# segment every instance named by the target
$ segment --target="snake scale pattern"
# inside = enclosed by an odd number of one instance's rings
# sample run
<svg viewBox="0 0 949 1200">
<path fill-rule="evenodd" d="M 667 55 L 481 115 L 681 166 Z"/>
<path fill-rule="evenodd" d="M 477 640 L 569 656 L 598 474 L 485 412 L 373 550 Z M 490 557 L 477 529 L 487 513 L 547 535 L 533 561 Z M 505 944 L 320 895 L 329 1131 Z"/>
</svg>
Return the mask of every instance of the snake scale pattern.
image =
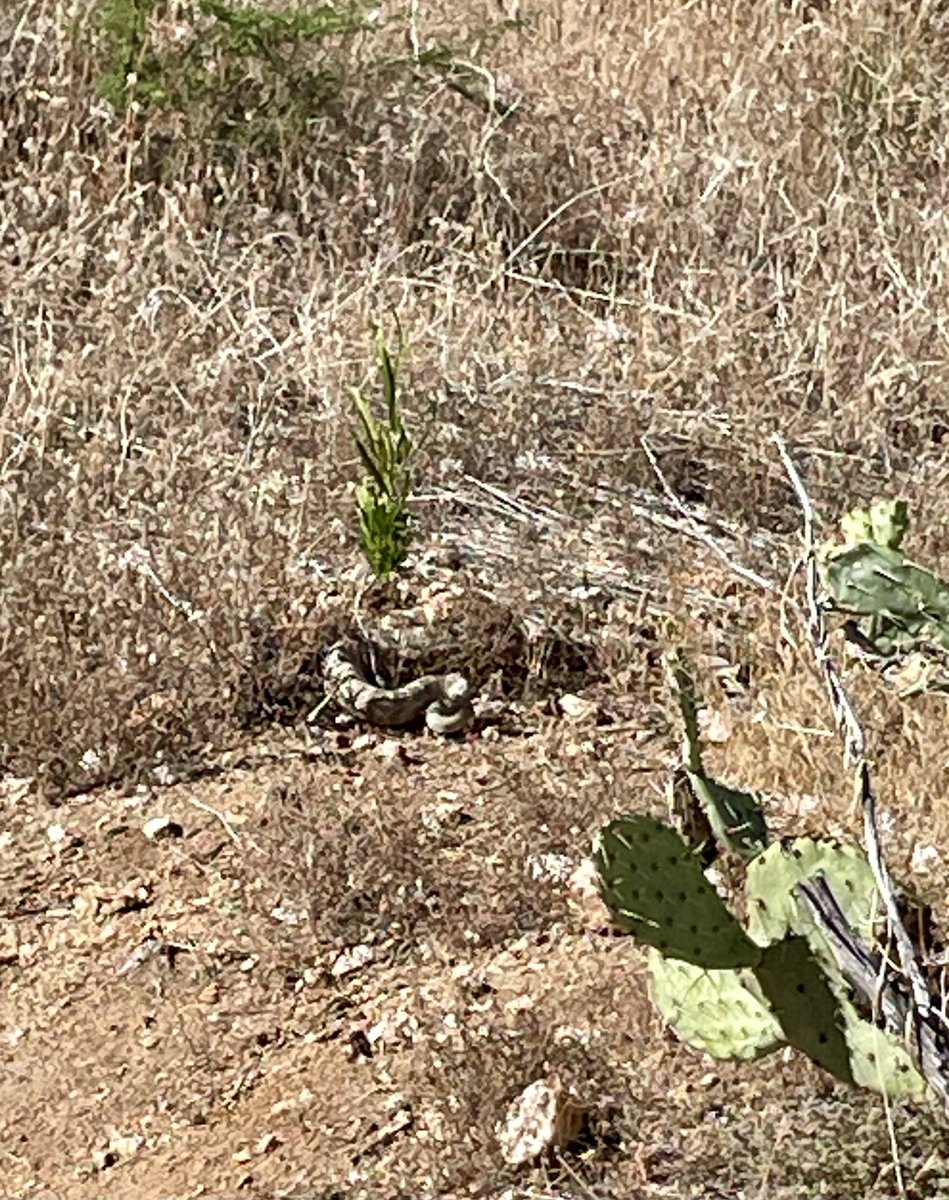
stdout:
<svg viewBox="0 0 949 1200">
<path fill-rule="evenodd" d="M 330 647 L 324 659 L 323 672 L 328 691 L 340 708 L 354 718 L 380 727 L 395 728 L 412 724 L 424 716 L 425 725 L 433 734 L 448 735 L 462 732 L 470 726 L 474 716 L 472 704 L 474 689 L 465 676 L 454 672 L 438 675 L 424 675 L 400 687 L 386 688 L 373 681 L 372 672 L 365 655 L 355 643 L 340 640 Z"/>
</svg>

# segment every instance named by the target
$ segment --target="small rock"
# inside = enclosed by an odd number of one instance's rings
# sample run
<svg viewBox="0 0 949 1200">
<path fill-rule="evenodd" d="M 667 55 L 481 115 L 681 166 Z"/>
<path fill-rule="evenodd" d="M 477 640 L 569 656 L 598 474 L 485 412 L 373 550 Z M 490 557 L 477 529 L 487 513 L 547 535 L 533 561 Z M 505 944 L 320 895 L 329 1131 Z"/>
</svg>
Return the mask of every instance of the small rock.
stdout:
<svg viewBox="0 0 949 1200">
<path fill-rule="evenodd" d="M 272 1132 L 267 1132 L 260 1137 L 254 1148 L 254 1154 L 261 1155 L 271 1152 L 280 1146 L 281 1142 L 277 1135 Z"/>
<path fill-rule="evenodd" d="M 76 895 L 73 899 L 72 908 L 73 914 L 79 921 L 88 918 L 93 918 L 98 914 L 101 902 L 100 897 L 91 892 L 87 891 Z"/>
<path fill-rule="evenodd" d="M 933 845 L 923 846 L 917 845 L 914 849 L 911 861 L 911 872 L 918 874 L 928 874 L 939 859 L 939 852 Z"/>
<path fill-rule="evenodd" d="M 732 731 L 723 713 L 716 709 L 702 709 L 699 714 L 699 727 L 706 741 L 715 744 L 723 744 L 728 741 L 731 736 Z"/>
<path fill-rule="evenodd" d="M 205 986 L 198 994 L 197 998 L 199 1003 L 206 1006 L 212 1006 L 220 1001 L 220 989 L 217 981 L 212 981 Z"/>
<path fill-rule="evenodd" d="M 375 954 L 373 947 L 367 944 L 362 943 L 342 952 L 336 959 L 330 969 L 332 977 L 339 978 L 357 970 L 373 961 Z"/>
<path fill-rule="evenodd" d="M 600 899 L 599 882 L 599 874 L 595 861 L 591 858 L 584 858 L 575 868 L 569 876 L 568 885 L 571 893 L 584 900 L 596 900 Z"/>
<path fill-rule="evenodd" d="M 232 1154 L 232 1163 L 239 1164 L 250 1162 L 253 1157 L 253 1151 L 248 1147 L 244 1147 Z"/>
<path fill-rule="evenodd" d="M 22 777 L 17 777 L 9 775 L 0 778 L 0 799 L 13 805 L 26 797 L 33 783 L 32 778 Z"/>
<path fill-rule="evenodd" d="M 140 1135 L 117 1135 L 110 1139 L 109 1148 L 115 1152 L 120 1159 L 128 1159 L 138 1152 L 144 1143 L 144 1138 Z"/>
<path fill-rule="evenodd" d="M 572 721 L 578 722 L 595 718 L 598 711 L 598 707 L 595 702 L 575 694 L 568 693 L 561 696 L 558 701 L 559 706 L 566 717 Z"/>
<path fill-rule="evenodd" d="M 515 1166 L 530 1162 L 549 1150 L 567 1148 L 579 1135 L 583 1126 L 584 1110 L 574 1097 L 557 1081 L 538 1080 L 527 1087 L 510 1105 L 506 1118 L 497 1135 L 505 1163 Z"/>
<path fill-rule="evenodd" d="M 393 760 L 397 759 L 404 754 L 402 743 L 393 738 L 387 738 L 375 746 L 373 753 L 377 756 L 385 760 Z"/>
<path fill-rule="evenodd" d="M 528 855 L 525 864 L 529 876 L 535 880 L 556 883 L 564 883 L 570 878 L 575 867 L 575 862 L 570 856 L 548 852 L 536 855 Z"/>
<path fill-rule="evenodd" d="M 100 1148 L 93 1150 L 91 1155 L 93 1163 L 97 1171 L 104 1171 L 122 1161 L 133 1157 L 144 1144 L 145 1140 L 141 1135 L 113 1135 L 105 1148 Z"/>
<path fill-rule="evenodd" d="M 600 894 L 599 883 L 599 874 L 594 861 L 589 857 L 580 862 L 571 874 L 567 882 L 568 902 L 572 910 L 588 929 L 595 930 L 599 929 L 609 922 L 609 914 Z"/>
<path fill-rule="evenodd" d="M 104 764 L 100 755 L 94 749 L 87 749 L 80 758 L 79 763 L 83 770 L 92 773 L 102 770 Z"/>
<path fill-rule="evenodd" d="M 166 816 L 157 816 L 146 821 L 142 827 L 143 834 L 150 840 L 155 841 L 170 838 L 177 838 L 183 835 L 183 827 L 177 822 Z"/>
</svg>

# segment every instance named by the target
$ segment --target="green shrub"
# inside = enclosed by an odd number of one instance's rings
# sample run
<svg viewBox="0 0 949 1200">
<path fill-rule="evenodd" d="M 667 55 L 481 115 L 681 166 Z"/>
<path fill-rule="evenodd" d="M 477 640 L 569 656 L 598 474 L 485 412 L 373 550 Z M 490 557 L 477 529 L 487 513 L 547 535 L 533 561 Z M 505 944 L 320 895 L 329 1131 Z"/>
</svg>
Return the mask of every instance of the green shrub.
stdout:
<svg viewBox="0 0 949 1200">
<path fill-rule="evenodd" d="M 218 141 L 243 141 L 300 129 L 337 97 L 344 84 L 345 52 L 353 36 L 374 26 L 373 13 L 363 4 L 266 8 L 251 4 L 232 6 L 220 0 L 196 0 L 181 22 L 171 24 L 163 0 L 101 0 L 93 14 L 95 55 L 100 71 L 97 88 L 118 112 L 135 103 L 143 116 L 153 112 L 175 112 L 187 118 L 194 132 Z"/>
<path fill-rule="evenodd" d="M 468 59 L 511 28 L 511 21 L 475 33 L 463 47 L 438 44 L 416 54 L 391 55 L 382 36 L 406 17 L 396 14 L 386 20 L 364 0 L 322 4 L 309 0 L 272 7 L 251 3 L 233 5 L 226 0 L 192 0 L 173 18 L 168 0 L 97 0 L 83 48 L 91 54 L 99 92 L 116 111 L 133 115 L 138 129 L 160 134 L 157 172 L 161 178 L 175 177 L 185 159 L 198 152 L 217 160 L 239 150 L 258 150 L 272 161 L 315 131 L 321 119 L 344 117 L 348 101 L 371 86 L 380 94 L 393 84 L 411 89 L 433 72 L 445 79 L 448 86 L 483 107 L 489 104 L 481 69 Z M 378 38 L 380 49 L 366 54 L 365 39 Z"/>
</svg>

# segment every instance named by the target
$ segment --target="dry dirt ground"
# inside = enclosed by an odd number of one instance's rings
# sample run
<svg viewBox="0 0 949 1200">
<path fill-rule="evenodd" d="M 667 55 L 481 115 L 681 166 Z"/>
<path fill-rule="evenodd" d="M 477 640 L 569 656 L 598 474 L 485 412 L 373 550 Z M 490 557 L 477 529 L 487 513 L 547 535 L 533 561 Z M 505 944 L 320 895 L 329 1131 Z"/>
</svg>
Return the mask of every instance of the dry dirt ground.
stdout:
<svg viewBox="0 0 949 1200">
<path fill-rule="evenodd" d="M 661 668 L 662 651 L 683 643 L 693 655 L 714 732 L 708 765 L 726 781 L 763 790 L 775 830 L 861 836 L 850 782 L 799 617 L 800 514 L 772 438 L 783 436 L 825 523 L 879 493 L 909 500 L 911 555 L 949 576 L 949 16 L 941 0 L 704 0 L 381 3 L 354 34 L 315 38 L 273 3 L 26 0 L 0 8 L 0 1195 L 15 1197 L 455 1197 L 776 1200 L 949 1196 L 949 1142 L 934 1110 L 844 1090 L 792 1054 L 745 1065 L 711 1062 L 678 1045 L 646 1003 L 641 956 L 576 884 L 597 827 L 621 810 L 660 812 L 681 736 Z M 870 740 L 890 865 L 949 921 L 946 696 L 903 697 L 871 667 L 849 658 L 833 637 Z M 323 693 L 318 653 L 330 640 L 413 612 L 425 643 L 406 670 L 465 670 L 479 687 L 480 722 L 458 740 L 345 726 Z M 356 540 L 352 387 L 376 398 L 372 329 L 400 340 L 405 421 L 418 441 L 415 546 L 403 576 L 387 589 L 369 581 Z M 564 1152 L 517 1167 L 504 1163 L 496 1131 L 510 1101 L 535 1079 L 556 1077 L 575 1092 L 586 1126 Z"/>
<path fill-rule="evenodd" d="M 552 696 L 496 705 L 512 715 L 450 742 L 416 730 L 395 735 L 317 726 L 250 738 L 196 780 L 93 790 L 53 806 L 9 779 L 4 794 L 2 905 L 3 1178 L 5 1195 L 30 1196 L 631 1196 L 654 1197 L 940 1196 L 949 1192 L 945 1129 L 926 1105 L 900 1104 L 888 1116 L 880 1099 L 846 1090 L 793 1054 L 744 1065 L 713 1062 L 676 1045 L 646 1001 L 642 956 L 630 940 L 611 933 L 601 906 L 574 877 L 598 825 L 618 811 L 662 809 L 675 743 L 673 724 L 643 686 L 617 697 L 607 681 L 580 689 L 589 708 L 568 719 Z M 707 661 L 706 683 L 719 725 L 715 765 L 734 781 L 773 784 L 768 814 L 778 831 L 847 830 L 846 782 L 830 787 L 840 757 L 821 714 L 818 684 L 794 685 L 802 662 L 764 658 L 745 662 L 757 686 L 720 688 Z M 554 1079 L 573 1089 L 587 1116 L 580 1140 L 560 1155 L 516 1168 L 503 1162 L 496 1131 L 510 1101 L 535 1079 Z M 942 842 L 919 772 L 915 815 L 892 841 L 905 878 L 912 848 Z M 868 696 L 866 712 L 898 742 L 914 745 L 902 703 Z M 881 788 L 910 762 L 903 751 L 879 768 Z M 155 817 L 172 822 L 160 837 L 142 831 Z M 820 723 L 815 730 L 801 720 L 808 707 Z M 940 890 L 929 863 L 929 895 Z M 648 680 L 652 650 L 640 662 Z"/>
<path fill-rule="evenodd" d="M 715 1197 L 886 1196 L 898 1194 L 883 1105 L 838 1086 L 795 1057 L 740 1067 L 712 1062 L 677 1047 L 648 1008 L 640 955 L 630 941 L 610 935 L 596 906 L 573 898 L 565 879 L 596 820 L 641 802 L 658 777 L 654 754 L 623 750 L 617 735 L 547 722 L 532 735 L 446 745 L 411 735 L 354 747 L 349 736 L 327 736 L 305 757 L 286 748 L 276 761 L 226 770 L 214 779 L 122 795 L 108 790 L 49 813 L 22 799 L 6 810 L 3 887 L 3 1181 L 10 1196 L 414 1196 L 418 1195 Z M 585 1136 L 558 1161 L 514 1169 L 501 1160 L 494 1129 L 510 1100 L 531 1081 L 557 1074 L 589 1108 Z M 893 1116 L 909 1195 L 946 1194 L 945 1134 L 926 1112 L 903 1105 Z M 158 814 L 177 822 L 181 834 L 152 842 L 142 832 L 143 821 Z"/>
</svg>

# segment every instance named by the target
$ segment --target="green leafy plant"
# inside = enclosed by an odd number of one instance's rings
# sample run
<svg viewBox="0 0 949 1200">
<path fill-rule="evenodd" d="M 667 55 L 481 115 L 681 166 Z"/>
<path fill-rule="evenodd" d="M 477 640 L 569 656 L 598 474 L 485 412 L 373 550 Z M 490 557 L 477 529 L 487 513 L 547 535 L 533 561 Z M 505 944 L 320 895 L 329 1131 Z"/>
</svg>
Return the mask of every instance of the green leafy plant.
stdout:
<svg viewBox="0 0 949 1200">
<path fill-rule="evenodd" d="M 176 110 L 188 115 L 237 120 L 268 98 L 284 117 L 289 105 L 312 105 L 328 98 L 339 79 L 338 59 L 339 40 L 369 27 L 374 21 L 368 6 L 358 3 L 267 8 L 252 4 L 232 6 L 220 0 L 198 0 L 183 10 L 172 31 L 162 26 L 168 15 L 162 0 L 99 0 L 92 19 L 102 71 L 98 90 L 116 109 L 124 109 L 133 98 L 145 109 Z M 305 62 L 299 52 L 306 46 L 322 50 L 318 57 Z"/>
<path fill-rule="evenodd" d="M 396 369 L 384 341 L 380 338 L 378 344 L 378 363 L 382 386 L 385 411 L 385 422 L 376 419 L 367 400 L 357 388 L 352 393 L 360 428 L 354 431 L 355 445 L 367 476 L 355 488 L 359 516 L 360 544 L 375 575 L 382 580 L 387 579 L 403 564 L 413 537 L 412 520 L 408 505 L 414 485 L 412 462 L 414 448 L 402 420 Z"/>
<path fill-rule="evenodd" d="M 481 107 L 498 107 L 484 80 L 492 78 L 470 56 L 491 45 L 517 23 L 502 22 L 471 34 L 470 45 L 430 47 L 417 54 L 394 56 L 386 50 L 392 39 L 379 36 L 406 18 L 401 13 L 383 14 L 367 0 L 340 0 L 336 3 L 296 0 L 275 6 L 219 0 L 185 0 L 175 8 L 163 0 L 96 0 L 88 24 L 76 25 L 77 40 L 93 62 L 99 92 L 115 110 L 126 114 L 137 132 L 149 131 L 150 169 L 163 177 L 175 176 L 193 156 L 240 162 L 242 152 L 258 151 L 270 165 L 283 163 L 289 149 L 310 156 L 315 144 L 333 145 L 326 137 L 327 124 L 355 119 L 351 106 L 368 88 L 410 93 L 432 75 L 441 75 L 447 85 Z M 369 36 L 378 37 L 379 50 L 374 50 Z"/>
<path fill-rule="evenodd" d="M 100 94 L 117 110 L 125 109 L 136 93 L 139 103 L 148 104 L 163 96 L 158 82 L 159 66 L 156 56 L 149 46 L 149 23 L 157 0 L 100 0 L 92 15 L 93 29 L 99 41 L 102 71 L 97 82 Z"/>
</svg>

